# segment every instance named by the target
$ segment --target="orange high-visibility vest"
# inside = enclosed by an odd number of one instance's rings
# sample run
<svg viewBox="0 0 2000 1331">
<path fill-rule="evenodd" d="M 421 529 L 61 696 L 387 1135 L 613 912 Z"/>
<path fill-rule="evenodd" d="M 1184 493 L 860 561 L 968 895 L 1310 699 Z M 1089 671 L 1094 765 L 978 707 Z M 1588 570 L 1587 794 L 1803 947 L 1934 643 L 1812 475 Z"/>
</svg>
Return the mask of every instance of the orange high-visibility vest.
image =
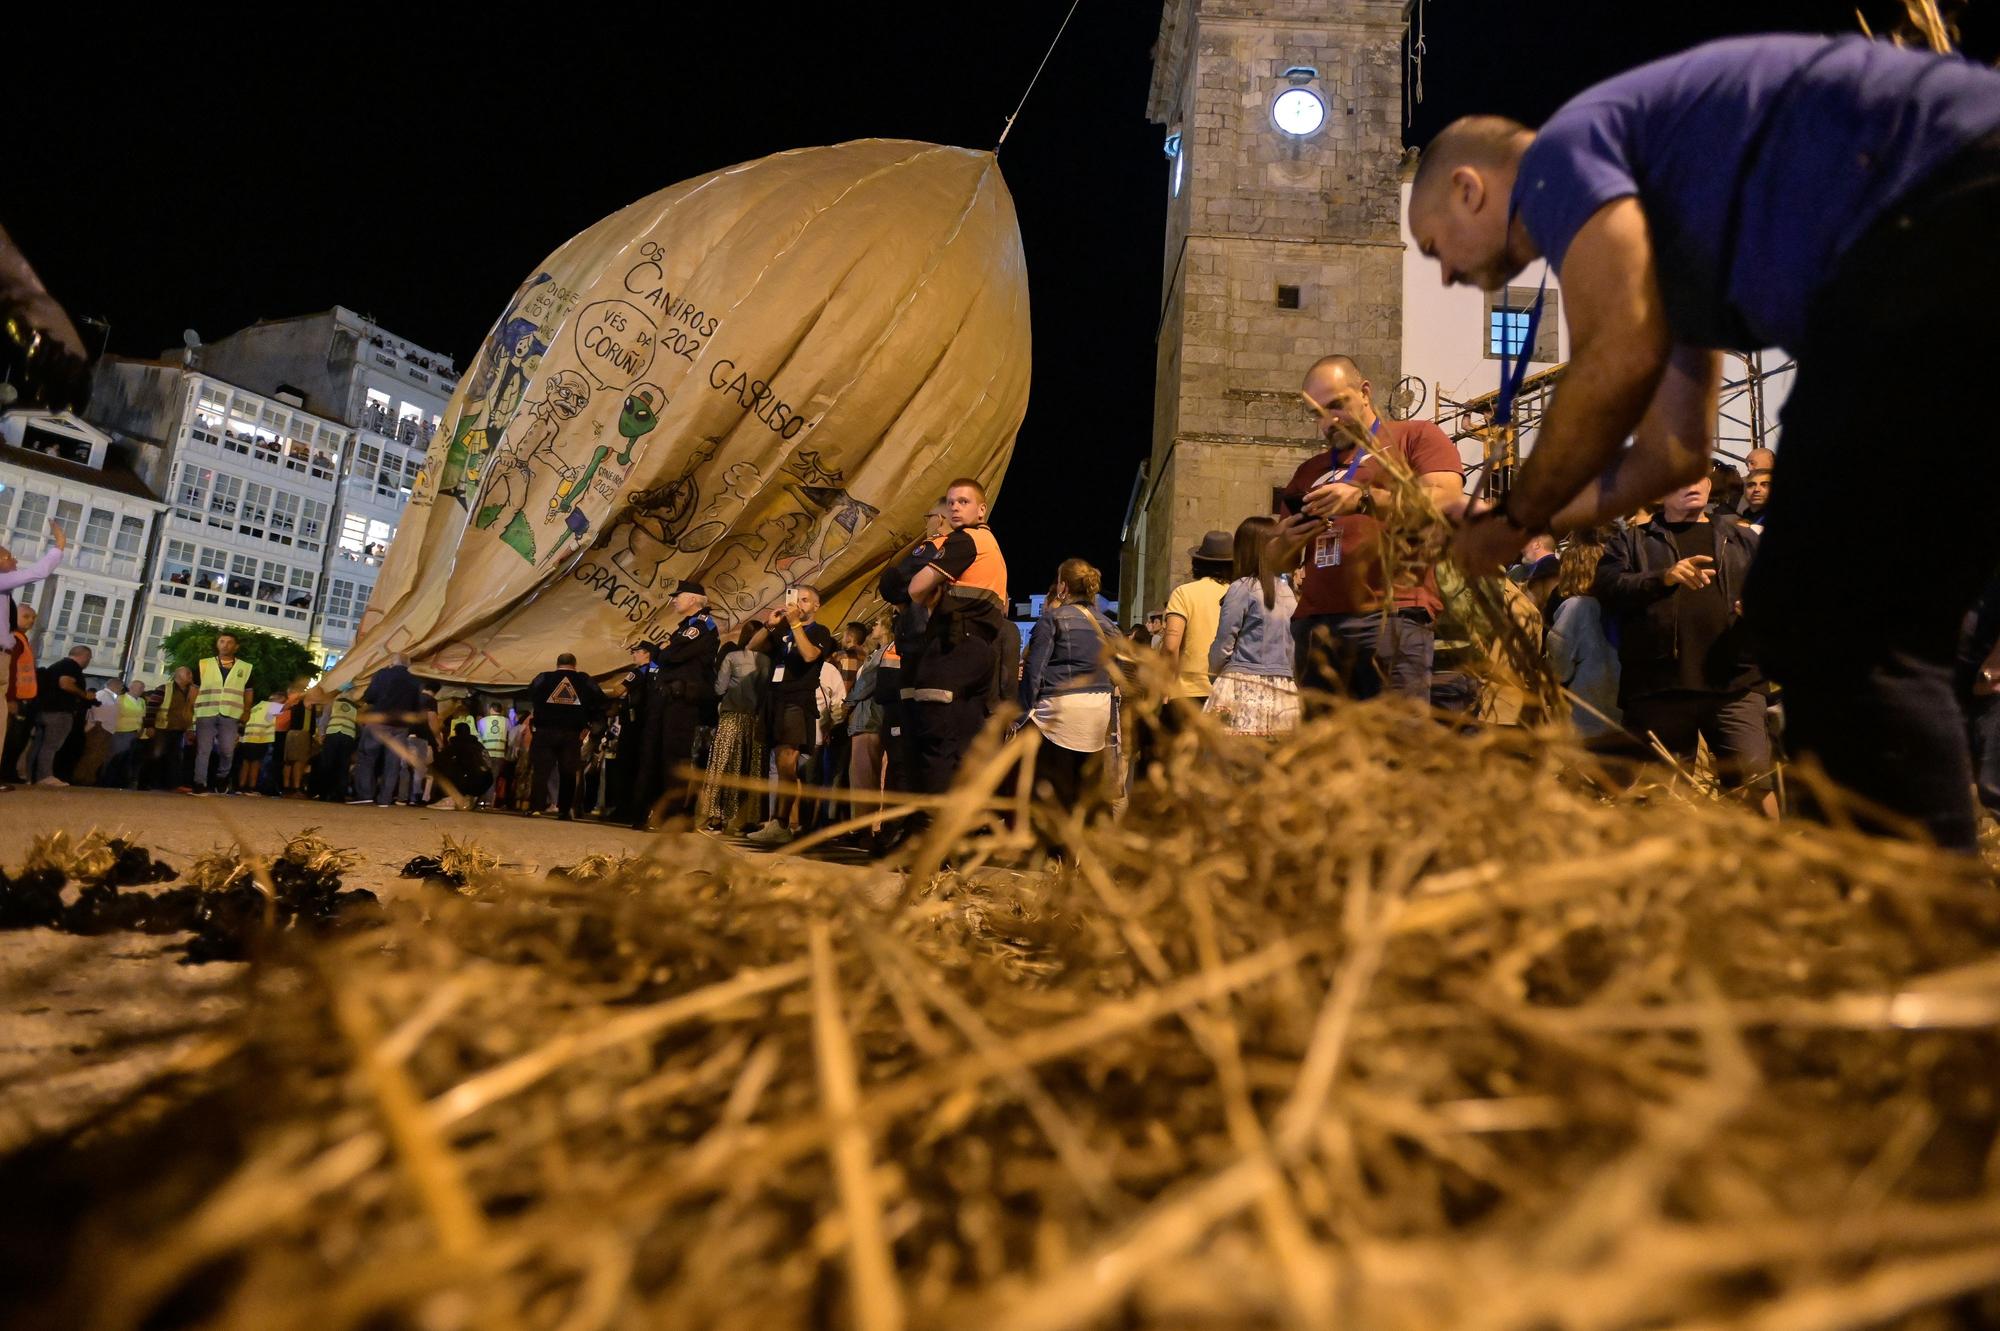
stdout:
<svg viewBox="0 0 2000 1331">
<path fill-rule="evenodd" d="M 996 539 L 986 525 L 982 523 L 967 526 L 959 529 L 973 540 L 976 552 L 974 562 L 946 591 L 949 595 L 983 603 L 989 603 L 1005 617 L 1008 609 L 1006 564 Z"/>
</svg>

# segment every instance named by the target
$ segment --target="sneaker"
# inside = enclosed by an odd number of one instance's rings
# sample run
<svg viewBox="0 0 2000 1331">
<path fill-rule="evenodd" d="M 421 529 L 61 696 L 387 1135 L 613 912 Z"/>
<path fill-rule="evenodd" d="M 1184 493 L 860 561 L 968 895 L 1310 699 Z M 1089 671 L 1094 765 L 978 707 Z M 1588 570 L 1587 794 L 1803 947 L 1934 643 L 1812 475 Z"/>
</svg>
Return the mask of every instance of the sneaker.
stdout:
<svg viewBox="0 0 2000 1331">
<path fill-rule="evenodd" d="M 174 787 L 174 793 L 190 795 L 197 793 L 193 787 L 185 785 Z"/>
<path fill-rule="evenodd" d="M 373 798 L 352 798 L 345 802 L 350 805 L 369 805 L 374 803 Z"/>
<path fill-rule="evenodd" d="M 54 787 L 59 788 L 68 787 L 70 783 L 52 775 L 41 779 L 34 784 L 44 787 Z"/>
<path fill-rule="evenodd" d="M 234 792 L 245 797 L 254 798 L 262 798 L 262 792 L 255 790 L 246 790 L 244 791 Z"/>
<path fill-rule="evenodd" d="M 189 790 L 190 794 L 197 797 L 206 797 L 210 795 L 211 791 L 204 787 L 196 787 Z"/>
<path fill-rule="evenodd" d="M 784 845 L 794 839 L 795 833 L 782 823 L 773 820 L 748 835 L 747 840 L 760 845 Z"/>
</svg>

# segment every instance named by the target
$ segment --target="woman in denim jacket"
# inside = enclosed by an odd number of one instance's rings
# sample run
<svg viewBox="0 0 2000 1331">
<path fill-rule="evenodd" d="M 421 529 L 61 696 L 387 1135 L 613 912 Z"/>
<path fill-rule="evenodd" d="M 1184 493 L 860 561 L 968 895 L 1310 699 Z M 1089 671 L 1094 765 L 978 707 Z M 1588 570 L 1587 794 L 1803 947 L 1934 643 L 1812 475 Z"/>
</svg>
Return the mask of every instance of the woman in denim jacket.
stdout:
<svg viewBox="0 0 2000 1331">
<path fill-rule="evenodd" d="M 1020 685 L 1020 701 L 1029 719 L 1039 728 L 1044 742 L 1036 761 L 1037 786 L 1046 783 L 1057 807 L 1070 807 L 1101 779 L 1101 756 L 1109 741 L 1113 688 L 1110 670 L 1110 642 L 1120 631 L 1095 608 L 1102 573 L 1079 558 L 1064 561 L 1030 637 Z"/>
<path fill-rule="evenodd" d="M 1289 624 L 1297 601 L 1288 576 L 1273 576 L 1261 557 L 1265 542 L 1279 530 L 1276 518 L 1260 515 L 1246 518 L 1234 532 L 1233 579 L 1222 600 L 1217 632 L 1210 649 L 1209 668 L 1217 676 L 1205 710 L 1219 719 L 1231 733 L 1260 736 L 1282 735 L 1293 731 L 1299 723 L 1299 700 L 1293 673 L 1293 640 Z"/>
</svg>

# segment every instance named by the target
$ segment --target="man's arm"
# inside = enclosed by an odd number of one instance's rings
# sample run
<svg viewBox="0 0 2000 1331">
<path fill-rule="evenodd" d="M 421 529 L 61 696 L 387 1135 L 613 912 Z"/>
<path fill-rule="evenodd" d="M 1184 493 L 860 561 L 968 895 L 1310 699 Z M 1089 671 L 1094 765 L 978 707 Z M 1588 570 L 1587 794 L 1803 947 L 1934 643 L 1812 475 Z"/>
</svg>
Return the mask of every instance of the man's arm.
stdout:
<svg viewBox="0 0 2000 1331">
<path fill-rule="evenodd" d="M 1636 432 L 1632 445 L 1617 452 L 1598 478 L 1558 512 L 1550 528 L 1556 534 L 1596 526 L 1626 514 L 1708 473 L 1721 381 L 1720 353 L 1677 343 L 1671 351 L 1668 367 Z"/>
<path fill-rule="evenodd" d="M 60 544 L 53 544 L 32 564 L 20 566 L 10 572 L 0 573 L 0 592 L 7 592 L 24 585 L 38 581 L 48 576 L 61 561 L 64 551 Z"/>
<path fill-rule="evenodd" d="M 1187 622 L 1185 616 L 1173 611 L 1168 611 L 1164 617 L 1162 633 L 1159 642 L 1159 650 L 1170 658 L 1177 658 L 1180 652 Z"/>
<path fill-rule="evenodd" d="M 1646 219 L 1637 198 L 1629 196 L 1607 203 L 1576 233 L 1561 268 L 1573 351 L 1560 386 L 1538 432 L 1534 450 L 1516 477 L 1503 514 L 1491 512 L 1472 518 L 1454 540 L 1453 556 L 1474 575 L 1496 571 L 1519 547 L 1525 533 L 1549 529 L 1558 522 L 1596 521 L 1657 497 L 1694 473 L 1686 457 L 1706 456 L 1709 424 L 1692 420 L 1701 385 L 1718 372 L 1713 354 L 1675 349 L 1667 322 Z M 1643 456 L 1629 475 L 1623 458 L 1614 466 L 1621 441 L 1643 423 L 1650 425 L 1632 452 Z M 1649 423 L 1649 414 L 1672 363 L 1679 378 Z M 1583 503 L 1584 493 L 1609 467 L 1616 477 Z M 1687 454 L 1667 448 L 1676 439 Z"/>
<path fill-rule="evenodd" d="M 1559 270 L 1571 335 L 1571 356 L 1530 455 L 1517 476 L 1509 502 L 1511 517 L 1531 530 L 1541 530 L 1610 464 L 1620 444 L 1642 420 L 1667 370 L 1672 346 L 1646 219 L 1637 197 L 1627 196 L 1604 205 L 1578 231 Z"/>
<path fill-rule="evenodd" d="M 807 626 L 795 624 L 793 636 L 794 647 L 803 661 L 809 664 L 818 661 L 824 650 L 815 640 Z"/>
<path fill-rule="evenodd" d="M 910 581 L 908 594 L 911 602 L 919 605 L 932 606 L 941 594 L 944 587 L 949 581 L 945 574 L 933 563 L 922 568 Z"/>
</svg>

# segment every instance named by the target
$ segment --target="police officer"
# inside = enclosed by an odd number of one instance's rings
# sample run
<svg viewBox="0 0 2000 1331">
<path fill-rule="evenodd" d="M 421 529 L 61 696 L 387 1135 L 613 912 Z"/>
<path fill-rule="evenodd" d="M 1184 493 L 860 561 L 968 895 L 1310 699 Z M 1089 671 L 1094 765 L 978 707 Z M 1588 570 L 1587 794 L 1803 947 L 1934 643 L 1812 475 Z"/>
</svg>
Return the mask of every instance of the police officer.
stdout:
<svg viewBox="0 0 2000 1331">
<path fill-rule="evenodd" d="M 914 791 L 911 734 L 902 692 L 921 650 L 922 637 L 929 617 L 928 607 L 911 601 L 909 594 L 910 581 L 933 560 L 950 528 L 942 498 L 926 517 L 926 535 L 883 572 L 878 582 L 878 592 L 894 609 L 890 640 L 878 670 L 876 694 L 883 711 L 883 743 L 887 769 L 885 781 L 888 790 Z"/>
<path fill-rule="evenodd" d="M 632 666 L 623 677 L 617 711 L 617 737 L 611 758 L 610 777 L 614 811 L 618 821 L 630 823 L 643 818 L 657 792 L 640 789 L 640 773 L 647 723 L 649 687 L 656 670 L 655 659 L 660 645 L 651 640 L 642 640 L 631 647 Z"/>
<path fill-rule="evenodd" d="M 973 478 L 955 479 L 944 495 L 945 516 L 952 526 L 932 556 L 909 582 L 909 600 L 930 610 L 918 657 L 904 668 L 905 726 L 914 730 L 915 785 L 924 793 L 944 793 L 955 777 L 963 755 L 1000 701 L 1010 695 L 1018 672 L 1019 633 L 1007 617 L 1006 565 L 995 537 L 985 523 L 988 502 L 983 486 Z"/>
<path fill-rule="evenodd" d="M 694 738 L 706 705 L 712 701 L 720 633 L 708 610 L 705 590 L 700 583 L 683 580 L 671 606 L 681 617 L 681 625 L 653 657 L 655 666 L 647 683 L 646 723 L 637 784 L 646 799 L 636 810 L 632 824 L 643 829 L 662 800 L 672 796 L 684 799 L 689 786 L 677 771 L 692 761 Z"/>
</svg>

